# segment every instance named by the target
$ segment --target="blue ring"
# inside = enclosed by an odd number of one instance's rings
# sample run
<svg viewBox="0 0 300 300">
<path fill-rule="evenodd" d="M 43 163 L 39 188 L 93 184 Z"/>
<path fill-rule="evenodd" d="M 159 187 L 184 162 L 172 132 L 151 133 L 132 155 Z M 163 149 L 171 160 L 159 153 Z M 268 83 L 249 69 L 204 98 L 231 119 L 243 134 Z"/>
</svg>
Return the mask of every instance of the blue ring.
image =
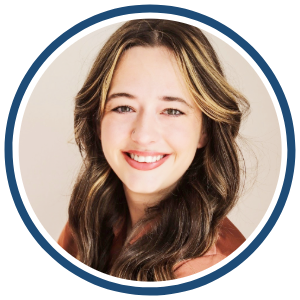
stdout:
<svg viewBox="0 0 300 300">
<path fill-rule="evenodd" d="M 290 189 L 293 177 L 295 161 L 295 139 L 292 119 L 287 101 L 279 83 L 268 65 L 255 49 L 236 33 L 226 26 L 215 20 L 199 13 L 189 10 L 176 7 L 160 5 L 134 5 L 115 9 L 98 14 L 79 23 L 65 32 L 50 44 L 40 55 L 32 65 L 24 77 L 18 89 L 13 101 L 8 118 L 5 139 L 5 160 L 7 177 L 11 193 L 18 211 L 24 223 L 32 235 L 45 251 L 64 267 L 78 276 L 94 284 L 107 289 L 124 293 L 139 295 L 163 295 L 176 293 L 185 291 L 200 287 L 209 283 L 223 276 L 235 268 L 250 256 L 260 245 L 271 231 L 278 219 L 285 205 Z M 201 278 L 188 282 L 176 285 L 160 287 L 135 287 L 118 284 L 102 279 L 90 274 L 74 265 L 53 248 L 37 229 L 27 212 L 21 198 L 16 181 L 14 170 L 13 157 L 13 137 L 15 122 L 20 104 L 26 90 L 32 79 L 41 66 L 55 50 L 70 38 L 88 27 L 105 20 L 124 15 L 135 14 L 137 13 L 161 13 L 186 17 L 193 20 L 199 21 L 218 30 L 234 41 L 246 51 L 255 61 L 268 79 L 277 97 L 284 119 L 286 131 L 287 149 L 287 161 L 285 177 L 280 195 L 277 203 L 269 219 L 261 231 L 248 247 L 241 253 L 226 265 L 215 271 Z"/>
</svg>

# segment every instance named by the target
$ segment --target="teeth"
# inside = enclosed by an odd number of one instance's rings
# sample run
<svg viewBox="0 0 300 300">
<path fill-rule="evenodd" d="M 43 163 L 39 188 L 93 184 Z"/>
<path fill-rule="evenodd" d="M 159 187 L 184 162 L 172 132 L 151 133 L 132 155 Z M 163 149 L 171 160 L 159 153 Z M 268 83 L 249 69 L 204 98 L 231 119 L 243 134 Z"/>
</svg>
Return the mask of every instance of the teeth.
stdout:
<svg viewBox="0 0 300 300">
<path fill-rule="evenodd" d="M 163 155 L 153 156 L 139 156 L 135 154 L 130 153 L 131 160 L 132 159 L 136 161 L 141 162 L 152 163 L 157 161 L 163 158 L 164 157 Z"/>
<path fill-rule="evenodd" d="M 141 156 L 138 157 L 138 162 L 145 162 L 145 157 Z"/>
</svg>

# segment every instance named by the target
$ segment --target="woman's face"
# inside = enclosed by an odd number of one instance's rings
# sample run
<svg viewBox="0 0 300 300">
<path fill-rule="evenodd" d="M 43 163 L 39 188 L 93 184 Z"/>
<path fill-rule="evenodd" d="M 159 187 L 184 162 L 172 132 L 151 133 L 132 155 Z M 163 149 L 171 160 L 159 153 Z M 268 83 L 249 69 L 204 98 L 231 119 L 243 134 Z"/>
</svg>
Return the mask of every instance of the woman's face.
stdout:
<svg viewBox="0 0 300 300">
<path fill-rule="evenodd" d="M 195 155 L 196 149 L 205 145 L 206 135 L 202 131 L 202 116 L 201 112 L 194 103 L 189 93 L 174 57 L 172 53 L 165 47 L 142 47 L 138 46 L 126 51 L 121 58 L 114 73 L 107 99 L 105 111 L 101 126 L 101 140 L 104 154 L 111 167 L 123 183 L 125 191 L 156 196 L 162 191 L 172 188 L 189 167 Z"/>
</svg>

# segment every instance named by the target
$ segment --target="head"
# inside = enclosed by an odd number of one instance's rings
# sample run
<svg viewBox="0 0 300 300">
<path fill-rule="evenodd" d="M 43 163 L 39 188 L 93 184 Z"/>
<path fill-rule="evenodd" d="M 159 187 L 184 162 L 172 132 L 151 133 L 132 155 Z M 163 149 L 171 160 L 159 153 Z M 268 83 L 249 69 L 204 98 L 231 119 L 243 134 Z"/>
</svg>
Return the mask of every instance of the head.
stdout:
<svg viewBox="0 0 300 300">
<path fill-rule="evenodd" d="M 117 217 L 126 212 L 125 203 L 121 208 L 113 201 L 123 197 L 126 190 L 140 194 L 158 195 L 164 190 L 164 199 L 154 208 L 150 208 L 143 223 L 163 215 L 157 225 L 160 231 L 167 232 L 173 217 L 177 221 L 178 231 L 182 221 L 186 221 L 185 236 L 186 245 L 181 245 L 186 251 L 186 255 L 200 255 L 206 251 L 215 239 L 218 225 L 235 204 L 239 189 L 240 166 L 238 159 L 238 150 L 235 140 L 238 133 L 242 116 L 242 108 L 247 108 L 248 103 L 244 97 L 227 83 L 215 52 L 205 36 L 199 29 L 189 25 L 172 21 L 150 19 L 129 21 L 113 34 L 99 53 L 84 85 L 76 97 L 75 116 L 75 137 L 85 161 L 84 168 L 75 186 L 70 207 L 70 215 L 83 261 L 99 270 L 109 272 L 117 276 L 126 278 L 130 277 L 123 267 L 128 264 L 130 250 L 125 249 L 113 268 L 108 270 L 107 257 L 88 257 L 87 253 L 97 252 L 102 243 L 99 238 L 92 236 L 92 230 L 108 230 Z M 165 256 L 158 261 L 152 257 L 153 253 L 148 253 L 152 268 L 159 268 L 168 261 L 168 271 L 155 277 L 172 279 L 172 264 L 181 259 L 184 251 L 178 249 L 171 254 L 172 258 Z M 135 245 L 136 256 L 146 254 L 147 243 L 145 239 L 140 239 L 140 245 Z M 199 233 L 194 232 L 191 226 L 192 218 L 199 219 L 200 242 L 195 246 L 191 246 L 193 241 L 199 240 Z M 145 270 L 137 276 L 146 280 L 150 275 Z M 134 265 L 131 270 L 141 269 L 140 265 Z M 148 163 L 137 162 L 146 158 Z M 157 241 L 161 238 L 162 246 L 164 242 L 161 234 Z"/>
<path fill-rule="evenodd" d="M 148 199 L 147 204 L 152 203 L 171 190 L 186 171 L 194 158 L 197 149 L 203 147 L 206 142 L 206 135 L 202 128 L 202 113 L 193 100 L 173 53 L 167 48 L 163 46 L 136 46 L 126 50 L 118 61 L 106 99 L 105 110 L 101 120 L 99 137 L 101 141 L 103 152 L 107 161 L 122 182 L 126 193 L 138 195 L 140 202 Z"/>
</svg>

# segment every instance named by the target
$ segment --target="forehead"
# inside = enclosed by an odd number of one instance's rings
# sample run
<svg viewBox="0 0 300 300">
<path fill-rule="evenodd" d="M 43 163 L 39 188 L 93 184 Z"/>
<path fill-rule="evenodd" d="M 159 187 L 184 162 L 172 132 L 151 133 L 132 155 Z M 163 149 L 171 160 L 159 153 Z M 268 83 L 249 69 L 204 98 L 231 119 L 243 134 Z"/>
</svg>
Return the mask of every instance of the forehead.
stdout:
<svg viewBox="0 0 300 300">
<path fill-rule="evenodd" d="M 173 52 L 169 48 L 162 46 L 153 46 L 155 47 L 147 46 L 135 46 L 126 50 L 125 50 L 120 59 L 118 63 L 119 67 L 122 64 L 126 64 L 126 62 L 135 63 L 140 63 L 144 62 L 146 63 L 149 61 L 156 63 L 171 63 L 169 62 L 175 63 L 176 61 Z"/>
<path fill-rule="evenodd" d="M 134 92 L 143 95 L 163 96 L 167 95 L 171 96 L 184 97 L 188 101 L 194 102 L 190 98 L 190 94 L 173 52 L 165 47 L 144 47 L 138 46 L 129 49 L 122 55 L 116 67 L 112 80 L 110 88 L 110 93 L 119 92 L 126 92 L 130 93 Z"/>
</svg>

